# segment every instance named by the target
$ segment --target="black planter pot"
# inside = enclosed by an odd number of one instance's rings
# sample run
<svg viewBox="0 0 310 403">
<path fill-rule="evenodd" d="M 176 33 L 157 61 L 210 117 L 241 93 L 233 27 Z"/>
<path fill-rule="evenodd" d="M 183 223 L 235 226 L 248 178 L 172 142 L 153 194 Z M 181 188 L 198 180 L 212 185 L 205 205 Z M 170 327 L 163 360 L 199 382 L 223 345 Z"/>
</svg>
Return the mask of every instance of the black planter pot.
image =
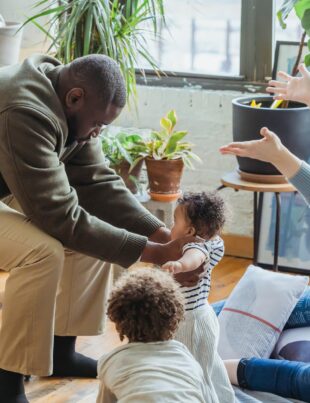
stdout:
<svg viewBox="0 0 310 403">
<path fill-rule="evenodd" d="M 232 101 L 233 105 L 233 140 L 238 142 L 261 139 L 260 130 L 263 126 L 267 127 L 278 135 L 283 143 L 290 151 L 303 160 L 308 161 L 310 154 L 310 111 L 308 107 L 303 104 L 290 102 L 288 108 L 282 108 L 270 109 L 270 106 L 273 101 L 272 97 L 268 96 L 257 96 L 253 97 L 241 97 Z M 280 173 L 271 164 L 243 157 L 237 157 L 240 170 L 246 173 L 264 175 L 279 175 Z M 249 105 L 254 98 L 257 103 L 262 103 L 261 108 L 254 108 Z"/>
</svg>

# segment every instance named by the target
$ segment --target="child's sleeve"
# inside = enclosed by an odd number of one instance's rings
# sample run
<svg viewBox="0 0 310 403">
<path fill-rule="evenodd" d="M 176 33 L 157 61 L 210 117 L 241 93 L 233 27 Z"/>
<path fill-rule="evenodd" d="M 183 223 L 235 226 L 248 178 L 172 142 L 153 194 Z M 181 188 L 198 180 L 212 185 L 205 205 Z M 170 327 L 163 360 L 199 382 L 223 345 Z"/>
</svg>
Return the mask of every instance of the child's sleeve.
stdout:
<svg viewBox="0 0 310 403">
<path fill-rule="evenodd" d="M 208 250 L 205 246 L 205 244 L 201 243 L 189 243 L 185 245 L 184 246 L 182 251 L 183 255 L 187 250 L 192 249 L 196 249 L 200 250 L 205 256 L 208 261 L 210 257 L 210 254 Z"/>
</svg>

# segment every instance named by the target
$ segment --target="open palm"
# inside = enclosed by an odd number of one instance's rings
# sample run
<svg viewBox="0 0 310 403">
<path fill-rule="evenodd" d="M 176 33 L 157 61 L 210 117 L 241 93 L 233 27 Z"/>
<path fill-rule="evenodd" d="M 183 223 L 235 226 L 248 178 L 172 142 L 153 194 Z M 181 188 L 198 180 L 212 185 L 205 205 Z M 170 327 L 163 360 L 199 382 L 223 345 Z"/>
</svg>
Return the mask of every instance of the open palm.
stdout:
<svg viewBox="0 0 310 403">
<path fill-rule="evenodd" d="M 279 77 L 286 81 L 271 80 L 268 87 L 267 87 L 266 91 L 275 95 L 274 98 L 277 99 L 289 100 L 304 103 L 310 106 L 310 74 L 304 64 L 299 65 L 299 70 L 301 74 L 301 77 L 293 77 L 286 73 L 282 72 L 278 73 Z"/>
</svg>

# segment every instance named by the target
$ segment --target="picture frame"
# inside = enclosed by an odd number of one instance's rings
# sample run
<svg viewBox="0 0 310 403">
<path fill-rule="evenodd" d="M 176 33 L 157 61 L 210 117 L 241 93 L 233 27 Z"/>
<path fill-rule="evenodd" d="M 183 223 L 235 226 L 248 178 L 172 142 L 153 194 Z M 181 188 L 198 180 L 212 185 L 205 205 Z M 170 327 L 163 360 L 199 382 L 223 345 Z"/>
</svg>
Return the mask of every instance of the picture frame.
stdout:
<svg viewBox="0 0 310 403">
<path fill-rule="evenodd" d="M 291 74 L 296 61 L 300 44 L 299 42 L 289 41 L 277 41 L 276 46 L 274 60 L 274 64 L 272 74 L 272 79 L 276 79 L 278 71 L 283 71 L 289 74 Z M 304 47 L 302 54 L 301 61 L 303 61 L 305 56 L 308 52 L 307 42 L 306 44 L 305 42 Z"/>
<path fill-rule="evenodd" d="M 290 193 L 281 193 L 280 237 L 279 242 L 279 248 L 278 263 L 280 271 L 286 271 L 310 275 L 310 209 L 300 194 L 295 191 Z M 274 193 L 264 193 L 260 199 L 259 214 L 259 222 L 260 230 L 258 244 L 258 248 L 257 265 L 264 268 L 273 269 L 275 232 L 276 212 L 276 199 Z"/>
</svg>

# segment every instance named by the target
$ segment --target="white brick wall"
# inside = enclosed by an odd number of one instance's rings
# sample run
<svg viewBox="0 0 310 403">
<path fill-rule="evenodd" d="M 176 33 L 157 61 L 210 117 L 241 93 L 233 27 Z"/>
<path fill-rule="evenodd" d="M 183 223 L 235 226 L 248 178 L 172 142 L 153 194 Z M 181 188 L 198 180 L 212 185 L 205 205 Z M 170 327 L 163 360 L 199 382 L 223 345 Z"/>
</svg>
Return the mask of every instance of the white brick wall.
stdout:
<svg viewBox="0 0 310 403">
<path fill-rule="evenodd" d="M 220 177 L 225 173 L 234 169 L 237 163 L 234 157 L 221 156 L 218 150 L 221 145 L 232 141 L 232 108 L 231 103 L 232 99 L 243 94 L 238 92 L 220 91 L 212 91 L 188 88 L 172 88 L 139 86 L 138 91 L 138 117 L 133 108 L 130 112 L 127 108 L 116 123 L 125 127 L 151 128 L 155 129 L 159 127 L 159 120 L 169 109 L 175 109 L 178 116 L 178 129 L 183 130 L 188 130 L 190 134 L 188 140 L 196 144 L 195 151 L 203 161 L 203 165 L 198 165 L 195 171 L 186 171 L 182 183 L 182 188 L 186 190 L 199 191 L 204 189 L 208 190 L 215 189 L 220 183 Z M 228 233 L 252 236 L 252 194 L 244 191 L 236 192 L 231 189 L 221 190 L 232 212 L 232 217 L 224 230 Z"/>
</svg>

